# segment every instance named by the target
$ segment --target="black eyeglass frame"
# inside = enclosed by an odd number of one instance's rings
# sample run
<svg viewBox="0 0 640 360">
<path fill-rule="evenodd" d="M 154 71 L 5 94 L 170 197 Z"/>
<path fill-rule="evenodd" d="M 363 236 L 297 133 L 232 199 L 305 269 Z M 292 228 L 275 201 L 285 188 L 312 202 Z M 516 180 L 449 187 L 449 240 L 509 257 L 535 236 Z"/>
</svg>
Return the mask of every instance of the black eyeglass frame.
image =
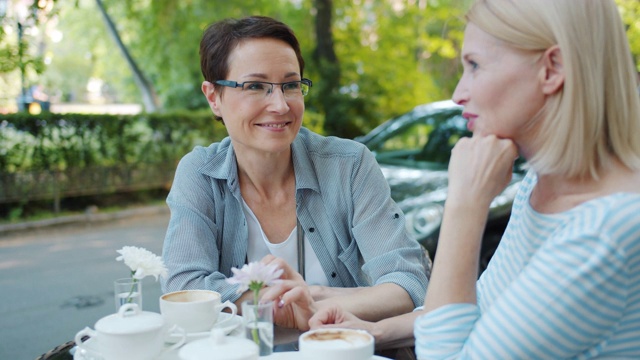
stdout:
<svg viewBox="0 0 640 360">
<path fill-rule="evenodd" d="M 303 87 L 301 87 L 302 96 L 306 96 L 309 90 L 312 86 L 312 81 L 307 78 L 302 78 L 301 80 L 291 81 L 279 83 L 275 83 L 263 81 L 247 81 L 240 83 L 236 81 L 226 80 L 218 80 L 214 81 L 215 84 L 227 87 L 236 88 L 242 88 L 244 91 L 244 85 L 247 84 L 259 83 L 262 84 L 271 84 L 271 91 L 266 94 L 272 94 L 274 86 L 279 85 L 284 94 L 284 90 L 283 86 L 287 84 L 295 83 L 299 83 L 307 85 L 306 93 Z"/>
</svg>

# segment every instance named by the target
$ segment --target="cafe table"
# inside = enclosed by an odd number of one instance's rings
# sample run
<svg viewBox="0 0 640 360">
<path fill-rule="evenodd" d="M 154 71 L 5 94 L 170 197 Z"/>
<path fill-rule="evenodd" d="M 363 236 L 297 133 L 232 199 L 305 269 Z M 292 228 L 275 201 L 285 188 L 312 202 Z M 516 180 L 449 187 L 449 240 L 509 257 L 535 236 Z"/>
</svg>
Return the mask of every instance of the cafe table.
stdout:
<svg viewBox="0 0 640 360">
<path fill-rule="evenodd" d="M 298 350 L 298 338 L 301 333 L 299 330 L 274 326 L 274 353 L 268 356 L 260 357 L 261 360 L 297 360 L 295 355 Z M 73 340 L 59 346 L 36 358 L 36 360 L 101 360 L 95 358 L 78 348 Z M 415 355 L 412 348 L 401 348 L 399 349 L 390 349 L 376 350 L 376 354 L 372 360 L 384 360 L 388 359 L 405 360 L 415 360 Z M 157 360 L 179 360 L 178 353 L 179 349 L 164 352 Z M 240 325 L 228 334 L 228 336 L 243 336 L 243 327 Z M 82 340 L 86 342 L 87 348 L 91 348 L 91 340 L 86 337 Z"/>
</svg>

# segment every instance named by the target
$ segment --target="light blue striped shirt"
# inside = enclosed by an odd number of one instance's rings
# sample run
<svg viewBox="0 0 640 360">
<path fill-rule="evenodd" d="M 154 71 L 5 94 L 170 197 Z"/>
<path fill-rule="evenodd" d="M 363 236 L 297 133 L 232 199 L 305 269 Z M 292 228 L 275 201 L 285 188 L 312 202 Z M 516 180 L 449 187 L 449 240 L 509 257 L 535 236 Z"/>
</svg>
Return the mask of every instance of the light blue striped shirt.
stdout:
<svg viewBox="0 0 640 360">
<path fill-rule="evenodd" d="M 424 303 L 429 267 L 422 248 L 406 231 L 404 214 L 390 196 L 390 189 L 373 155 L 363 144 L 350 140 L 333 137 L 324 137 L 302 128 L 291 146 L 296 182 L 297 215 L 311 246 L 305 250 L 315 252 L 331 287 L 359 287 L 393 282 L 405 289 L 417 306 Z M 169 271 L 169 276 L 161 282 L 163 292 L 185 289 L 208 289 L 220 292 L 224 300 L 235 301 L 240 295 L 235 293 L 237 286 L 226 283 L 225 279 L 232 275 L 231 267 L 240 267 L 247 261 L 248 229 L 242 204 L 235 154 L 230 139 L 226 138 L 207 147 L 197 147 L 180 161 L 167 202 L 172 213 L 163 248 L 163 259 Z"/>
<path fill-rule="evenodd" d="M 487 269 L 477 283 L 478 306 L 470 304 L 453 304 L 444 306 L 418 318 L 415 323 L 416 351 L 420 359 L 640 359 L 640 193 L 619 193 L 591 200 L 563 213 L 550 215 L 538 213 L 532 209 L 528 201 L 536 180 L 535 174 L 529 171 L 514 202 L 512 217 L 501 242 Z"/>
</svg>

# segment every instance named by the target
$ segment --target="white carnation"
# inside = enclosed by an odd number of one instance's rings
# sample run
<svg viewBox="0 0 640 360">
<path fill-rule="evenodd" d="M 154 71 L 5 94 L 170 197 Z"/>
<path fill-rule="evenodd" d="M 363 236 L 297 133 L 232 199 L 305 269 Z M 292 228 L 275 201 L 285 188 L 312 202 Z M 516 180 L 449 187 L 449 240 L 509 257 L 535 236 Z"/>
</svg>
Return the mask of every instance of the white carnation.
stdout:
<svg viewBox="0 0 640 360">
<path fill-rule="evenodd" d="M 159 276 L 166 277 L 168 273 L 168 271 L 163 262 L 161 257 L 154 254 L 146 249 L 133 246 L 124 246 L 123 248 L 116 251 L 122 255 L 116 258 L 117 261 L 123 261 L 131 270 L 133 274 L 133 278 L 140 280 L 147 276 L 154 276 L 157 282 Z"/>
</svg>

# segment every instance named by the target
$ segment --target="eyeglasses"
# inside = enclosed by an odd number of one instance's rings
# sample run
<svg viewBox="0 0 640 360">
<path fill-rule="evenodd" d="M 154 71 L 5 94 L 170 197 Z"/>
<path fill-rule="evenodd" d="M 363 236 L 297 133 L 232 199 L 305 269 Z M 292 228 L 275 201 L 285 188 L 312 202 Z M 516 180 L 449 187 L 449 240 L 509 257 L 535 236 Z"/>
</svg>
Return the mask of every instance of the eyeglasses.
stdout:
<svg viewBox="0 0 640 360">
<path fill-rule="evenodd" d="M 248 81 L 241 83 L 235 81 L 225 80 L 218 80 L 214 83 L 219 85 L 234 88 L 240 88 L 249 96 L 260 99 L 265 98 L 272 94 L 275 85 L 279 84 L 286 99 L 295 99 L 299 97 L 307 95 L 312 84 L 311 80 L 304 78 L 302 80 L 279 83 L 264 82 L 258 81 Z"/>
</svg>

